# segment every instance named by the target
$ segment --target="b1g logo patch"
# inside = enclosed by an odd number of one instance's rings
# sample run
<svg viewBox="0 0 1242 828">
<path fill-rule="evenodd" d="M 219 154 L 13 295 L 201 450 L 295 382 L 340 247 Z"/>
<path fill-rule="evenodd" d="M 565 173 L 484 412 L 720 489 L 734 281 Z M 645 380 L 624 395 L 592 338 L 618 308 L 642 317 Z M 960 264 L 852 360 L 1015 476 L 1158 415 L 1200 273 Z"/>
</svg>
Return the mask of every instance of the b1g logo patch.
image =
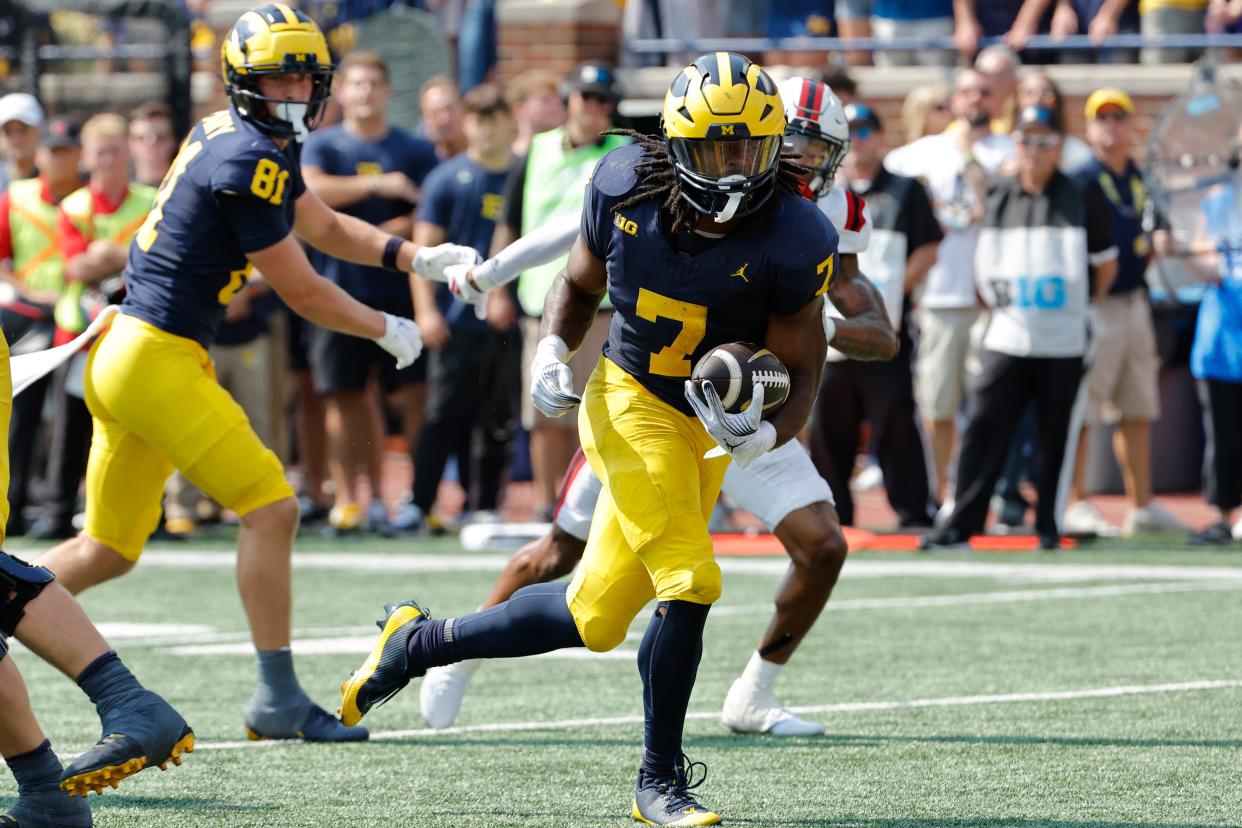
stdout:
<svg viewBox="0 0 1242 828">
<path fill-rule="evenodd" d="M 636 222 L 626 218 L 617 212 L 614 217 L 614 225 L 629 235 L 637 237 L 638 226 Z"/>
</svg>

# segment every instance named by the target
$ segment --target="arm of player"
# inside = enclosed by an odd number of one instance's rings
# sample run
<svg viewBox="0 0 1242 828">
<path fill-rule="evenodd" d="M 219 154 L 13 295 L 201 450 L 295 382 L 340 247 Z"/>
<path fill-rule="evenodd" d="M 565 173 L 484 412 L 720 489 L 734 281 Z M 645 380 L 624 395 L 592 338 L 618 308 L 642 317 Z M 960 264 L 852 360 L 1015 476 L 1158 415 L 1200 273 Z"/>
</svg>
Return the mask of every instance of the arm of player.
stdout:
<svg viewBox="0 0 1242 828">
<path fill-rule="evenodd" d="M 516 280 L 525 270 L 550 262 L 570 250 L 578 236 L 580 222 L 576 216 L 570 216 L 547 224 L 512 242 L 484 262 L 473 267 L 451 266 L 445 269 L 446 280 L 451 290 L 464 301 L 482 308 L 488 291 Z"/>
<path fill-rule="evenodd" d="M 333 210 L 309 189 L 298 198 L 294 228 L 299 236 L 321 251 L 331 256 L 364 265 L 382 266 L 385 247 L 394 237 L 359 219 Z M 452 264 L 477 264 L 479 257 L 475 249 L 460 245 L 420 246 L 405 240 L 397 249 L 395 265 L 400 271 L 413 272 L 434 281 L 443 281 L 443 269 Z"/>
<path fill-rule="evenodd" d="M 828 289 L 828 298 L 845 319 L 824 318 L 825 331 L 830 345 L 852 359 L 889 361 L 897 355 L 898 340 L 885 308 L 884 300 L 876 287 L 860 272 L 856 255 L 841 254 L 839 270 Z"/>
<path fill-rule="evenodd" d="M 548 417 L 559 417 L 581 401 L 573 391 L 572 375 L 567 363 L 571 355 L 581 344 L 607 291 L 607 272 L 605 263 L 594 256 L 580 237 L 571 250 L 567 268 L 556 277 L 545 301 L 541 336 L 531 368 L 531 394 L 534 405 Z"/>
<path fill-rule="evenodd" d="M 396 358 L 398 370 L 413 363 L 423 348 L 417 325 L 412 321 L 375 310 L 357 301 L 335 284 L 316 273 L 293 233 L 275 244 L 247 254 L 247 258 L 264 274 L 267 282 L 295 313 L 318 325 L 336 331 L 373 340 Z"/>
<path fill-rule="evenodd" d="M 813 403 L 818 392 L 827 349 L 822 320 L 823 300 L 817 297 L 798 312 L 790 315 L 770 314 L 764 345 L 785 365 L 790 375 L 790 392 L 785 402 L 769 420 L 776 430 L 776 445 L 781 445 L 794 437 L 804 428 L 810 417 Z"/>
</svg>

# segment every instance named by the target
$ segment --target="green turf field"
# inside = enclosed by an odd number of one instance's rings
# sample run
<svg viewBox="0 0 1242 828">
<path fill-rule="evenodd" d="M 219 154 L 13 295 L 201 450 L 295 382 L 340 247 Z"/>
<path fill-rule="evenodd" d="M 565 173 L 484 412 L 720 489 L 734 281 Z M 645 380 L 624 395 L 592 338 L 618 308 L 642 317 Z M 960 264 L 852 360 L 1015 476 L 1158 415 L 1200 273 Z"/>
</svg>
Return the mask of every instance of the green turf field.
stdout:
<svg viewBox="0 0 1242 828">
<path fill-rule="evenodd" d="M 1151 542 L 1142 548 L 1116 543 L 1056 554 L 861 554 L 852 557 L 827 613 L 777 685 L 782 700 L 828 726 L 827 738 L 784 740 L 729 735 L 715 717 L 729 684 L 743 666 L 765 622 L 784 562 L 780 557 L 727 559 L 724 596 L 713 612 L 687 730 L 686 752 L 710 768 L 701 798 L 734 825 L 771 826 L 1143 828 L 1242 825 L 1242 552 L 1198 551 Z M 640 686 L 633 659 L 646 614 L 613 658 L 544 658 L 485 665 L 477 675 L 455 731 L 422 732 L 414 686 L 367 718 L 374 741 L 343 747 L 245 744 L 240 718 L 252 686 L 253 668 L 225 539 L 155 547 L 132 575 L 83 595 L 83 603 L 140 678 L 179 707 L 197 731 L 200 748 L 174 771 L 145 771 L 93 802 L 98 826 L 445 826 L 625 826 L 642 732 Z M 504 557 L 461 552 L 455 541 L 311 540 L 299 541 L 295 577 L 295 637 L 305 649 L 298 662 L 302 681 L 321 704 L 335 710 L 337 684 L 364 658 L 382 602 L 414 596 L 436 615 L 469 612 L 483 596 Z M 95 712 L 74 685 L 27 653 L 17 651 L 37 713 L 61 755 L 86 748 L 98 735 Z M 16 793 L 8 773 L 0 775 L 0 813 Z"/>
</svg>

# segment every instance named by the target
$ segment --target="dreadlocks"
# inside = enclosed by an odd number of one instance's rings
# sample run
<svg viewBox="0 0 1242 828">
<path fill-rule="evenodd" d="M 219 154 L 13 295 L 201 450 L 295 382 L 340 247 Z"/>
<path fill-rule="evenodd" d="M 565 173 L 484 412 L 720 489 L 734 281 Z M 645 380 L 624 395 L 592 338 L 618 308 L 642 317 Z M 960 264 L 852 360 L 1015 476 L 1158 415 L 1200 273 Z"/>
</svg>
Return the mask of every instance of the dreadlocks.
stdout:
<svg viewBox="0 0 1242 828">
<path fill-rule="evenodd" d="M 632 139 L 644 150 L 643 161 L 634 168 L 640 182 L 633 194 L 613 208 L 614 212 L 625 210 L 649 198 L 660 198 L 662 209 L 667 210 L 672 218 L 671 232 L 675 234 L 684 228 L 692 230 L 700 213 L 682 197 L 667 142 L 662 136 L 645 134 L 629 129 L 611 129 L 603 134 L 624 136 Z M 776 184 L 798 195 L 800 178 L 812 172 L 793 160 L 799 157 L 796 153 L 782 153 L 776 177 Z"/>
</svg>

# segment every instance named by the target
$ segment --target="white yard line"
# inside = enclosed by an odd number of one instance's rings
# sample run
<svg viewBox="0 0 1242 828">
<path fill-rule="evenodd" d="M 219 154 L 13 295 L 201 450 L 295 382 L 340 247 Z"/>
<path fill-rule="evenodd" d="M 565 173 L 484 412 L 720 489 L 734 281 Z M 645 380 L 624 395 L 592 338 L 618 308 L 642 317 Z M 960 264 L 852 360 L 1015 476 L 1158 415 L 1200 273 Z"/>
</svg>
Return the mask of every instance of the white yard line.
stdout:
<svg viewBox="0 0 1242 828">
<path fill-rule="evenodd" d="M 1108 585 L 1087 587 L 1062 587 L 1049 589 L 966 593 L 942 595 L 831 600 L 826 607 L 828 611 L 882 610 L 1016 603 L 1049 600 L 1115 597 L 1144 594 L 1191 593 L 1242 590 L 1242 581 L 1232 581 Z M 772 613 L 772 604 L 716 606 L 711 612 L 712 617 Z"/>
<path fill-rule="evenodd" d="M 884 701 L 851 702 L 790 708 L 797 714 L 847 713 L 1013 703 L 1049 702 L 1240 688 L 1242 681 L 1227 679 L 1145 685 L 1130 685 L 1081 689 Z M 371 734 L 371 741 L 382 741 L 459 734 L 573 730 L 588 727 L 641 725 L 643 721 L 642 715 L 619 716 L 539 721 L 493 723 L 456 727 L 439 730 L 425 728 L 376 732 Z M 197 744 L 195 750 L 226 750 L 270 747 L 298 743 L 294 741 L 235 741 L 231 742 L 208 742 Z M 718 711 L 690 712 L 686 718 L 699 720 L 716 719 L 720 715 Z"/>
<path fill-rule="evenodd" d="M 1075 582 L 1117 579 L 1199 581 L 1242 580 L 1242 566 L 1193 566 L 1057 562 L 1003 563 L 937 560 L 933 557 L 903 561 L 849 560 L 842 573 L 845 578 L 905 577 L 974 577 L 1036 582 Z M 293 554 L 294 569 L 394 574 L 410 573 L 497 572 L 508 562 L 509 556 L 500 554 L 456 553 L 450 554 L 374 553 L 344 551 L 330 553 L 310 552 Z M 235 567 L 235 553 L 226 551 L 185 549 L 176 551 L 149 551 L 141 559 L 141 566 L 181 569 L 208 569 Z M 723 571 L 732 574 L 783 576 L 788 569 L 788 560 L 782 557 L 767 558 L 723 558 L 718 561 Z"/>
</svg>

